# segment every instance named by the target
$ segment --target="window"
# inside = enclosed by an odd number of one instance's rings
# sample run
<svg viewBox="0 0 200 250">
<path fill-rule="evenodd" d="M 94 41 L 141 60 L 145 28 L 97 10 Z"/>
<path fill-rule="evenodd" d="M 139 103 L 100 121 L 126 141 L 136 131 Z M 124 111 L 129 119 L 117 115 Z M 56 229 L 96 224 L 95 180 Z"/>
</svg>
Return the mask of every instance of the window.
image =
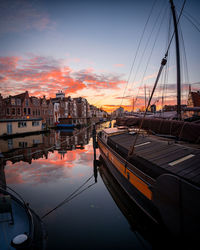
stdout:
<svg viewBox="0 0 200 250">
<path fill-rule="evenodd" d="M 20 108 L 17 108 L 17 114 L 20 115 L 21 113 Z"/>
<path fill-rule="evenodd" d="M 26 116 L 26 108 L 24 108 L 24 113 Z"/>
<path fill-rule="evenodd" d="M 21 105 L 21 99 L 17 99 L 16 102 L 17 100 L 17 105 Z"/>
<path fill-rule="evenodd" d="M 28 106 L 29 104 L 29 102 L 27 98 L 25 101 L 25 105 Z"/>
<path fill-rule="evenodd" d="M 37 139 L 33 139 L 33 144 L 39 144 L 40 142 L 41 141 Z"/>
<path fill-rule="evenodd" d="M 13 140 L 12 139 L 8 139 L 8 149 L 11 149 L 9 150 L 13 149 Z"/>
<path fill-rule="evenodd" d="M 39 121 L 32 121 L 32 126 L 39 126 Z"/>
<path fill-rule="evenodd" d="M 15 115 L 16 113 L 16 109 L 14 108 L 12 108 L 12 115 Z"/>
<path fill-rule="evenodd" d="M 10 109 L 8 107 L 6 112 L 8 116 L 9 114 L 10 116 Z"/>
<path fill-rule="evenodd" d="M 18 122 L 18 128 L 26 127 L 27 125 L 28 124 L 24 121 L 20 121 L 22 122 Z"/>
<path fill-rule="evenodd" d="M 30 116 L 31 112 L 30 108 L 28 108 L 28 109 L 28 113 Z"/>
<path fill-rule="evenodd" d="M 11 98 L 11 105 L 15 105 L 15 98 Z"/>
<path fill-rule="evenodd" d="M 26 148 L 27 146 L 27 142 L 19 142 L 19 147 L 22 148 Z"/>
</svg>

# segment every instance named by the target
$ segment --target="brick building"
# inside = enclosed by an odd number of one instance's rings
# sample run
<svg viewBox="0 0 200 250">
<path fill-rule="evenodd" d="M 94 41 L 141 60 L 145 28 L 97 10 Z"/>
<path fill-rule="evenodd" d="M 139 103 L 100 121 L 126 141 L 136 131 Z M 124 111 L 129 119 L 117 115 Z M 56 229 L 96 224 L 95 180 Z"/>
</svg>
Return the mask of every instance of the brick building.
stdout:
<svg viewBox="0 0 200 250">
<path fill-rule="evenodd" d="M 3 119 L 29 119 L 42 118 L 44 122 L 48 125 L 53 125 L 53 104 L 51 100 L 52 99 L 48 100 L 44 97 L 39 99 L 39 98 L 32 96 L 30 98 L 28 91 L 18 95 L 10 96 L 6 98 L 3 98 L 0 93 L 0 109 L 1 107 L 0 118 Z"/>
<path fill-rule="evenodd" d="M 200 107 L 200 91 L 194 92 L 191 91 L 191 89 L 190 89 L 190 93 L 189 91 L 187 106 L 190 107 Z"/>
</svg>

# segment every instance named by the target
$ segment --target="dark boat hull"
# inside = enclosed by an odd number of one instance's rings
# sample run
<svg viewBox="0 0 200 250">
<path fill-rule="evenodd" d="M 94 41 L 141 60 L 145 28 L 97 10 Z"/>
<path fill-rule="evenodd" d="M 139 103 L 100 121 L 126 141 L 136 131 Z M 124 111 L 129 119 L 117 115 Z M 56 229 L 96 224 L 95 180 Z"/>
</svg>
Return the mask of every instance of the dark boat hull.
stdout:
<svg viewBox="0 0 200 250">
<path fill-rule="evenodd" d="M 174 235 L 178 237 L 182 237 L 185 236 L 193 238 L 196 234 L 200 233 L 200 213 L 199 215 L 200 207 L 200 188 L 175 175 L 168 173 L 162 173 L 153 181 L 145 175 L 143 177 L 141 172 L 134 166 L 134 162 L 129 163 L 103 140 L 99 135 L 98 137 L 98 143 L 101 155 L 111 173 L 131 199 L 136 202 L 139 207 L 152 219 L 156 222 L 164 224 L 169 231 Z"/>
<path fill-rule="evenodd" d="M 43 223 L 37 214 L 30 208 L 26 205 L 19 195 L 20 200 L 14 195 L 4 189 L 0 188 L 0 193 L 5 196 L 9 197 L 10 208 L 5 211 L 1 210 L 1 218 L 9 218 L 1 222 L 1 228 L 4 232 L 4 236 L 7 238 L 4 241 L 3 237 L 0 239 L 1 249 L 16 249 L 16 246 L 12 242 L 15 236 L 23 234 L 27 235 L 28 239 L 24 243 L 17 247 L 17 249 L 43 250 L 46 249 L 46 242 L 47 234 Z"/>
<path fill-rule="evenodd" d="M 133 185 L 132 185 L 126 176 L 126 174 L 122 174 L 116 167 L 109 159 L 108 157 L 102 149 L 102 144 L 98 143 L 99 145 L 100 153 L 109 170 L 114 177 L 122 188 L 127 194 L 143 211 L 146 215 L 152 219 L 155 223 L 159 223 L 160 222 L 160 218 L 159 213 L 156 208 L 148 197 L 144 195 Z M 132 174 L 135 175 L 135 173 L 129 172 L 129 178 L 130 180 Z M 113 150 L 108 147 L 109 151 L 110 154 L 115 153 L 111 151 Z M 124 165 L 124 170 L 122 170 L 122 172 L 127 173 L 125 171 L 126 167 Z M 106 147 L 105 143 L 103 147 Z M 117 154 L 115 154 L 115 157 L 117 157 Z M 110 157 L 114 157 L 111 154 Z M 120 159 L 118 157 L 118 159 L 120 163 Z"/>
</svg>

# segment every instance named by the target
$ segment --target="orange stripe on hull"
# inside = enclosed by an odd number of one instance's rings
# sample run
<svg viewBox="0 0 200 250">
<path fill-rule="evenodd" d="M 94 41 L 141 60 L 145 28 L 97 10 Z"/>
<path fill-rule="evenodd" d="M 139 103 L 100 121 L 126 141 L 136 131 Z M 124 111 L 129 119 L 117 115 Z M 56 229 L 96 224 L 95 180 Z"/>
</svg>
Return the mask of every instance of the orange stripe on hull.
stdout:
<svg viewBox="0 0 200 250">
<path fill-rule="evenodd" d="M 123 163 L 119 161 L 117 157 L 113 154 L 98 140 L 98 144 L 101 149 L 103 152 L 112 163 L 125 178 L 128 178 L 129 175 L 129 182 L 146 197 L 150 200 L 152 199 L 152 193 L 147 184 L 133 173 L 133 172 L 126 168 Z"/>
</svg>

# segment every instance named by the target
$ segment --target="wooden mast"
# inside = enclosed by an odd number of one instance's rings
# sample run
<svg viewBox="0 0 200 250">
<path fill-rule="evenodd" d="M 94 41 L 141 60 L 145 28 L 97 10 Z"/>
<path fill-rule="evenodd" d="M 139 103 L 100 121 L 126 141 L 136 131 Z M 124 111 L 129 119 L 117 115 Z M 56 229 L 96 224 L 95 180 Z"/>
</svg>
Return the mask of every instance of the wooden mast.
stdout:
<svg viewBox="0 0 200 250">
<path fill-rule="evenodd" d="M 173 17 L 174 27 L 175 36 L 176 46 L 176 57 L 177 75 L 177 116 L 178 120 L 181 120 L 181 85 L 180 87 L 181 83 L 180 66 L 180 55 L 179 44 L 179 40 L 177 24 L 175 9 L 175 7 L 173 1 L 174 0 L 170 0 L 171 8 Z"/>
</svg>

